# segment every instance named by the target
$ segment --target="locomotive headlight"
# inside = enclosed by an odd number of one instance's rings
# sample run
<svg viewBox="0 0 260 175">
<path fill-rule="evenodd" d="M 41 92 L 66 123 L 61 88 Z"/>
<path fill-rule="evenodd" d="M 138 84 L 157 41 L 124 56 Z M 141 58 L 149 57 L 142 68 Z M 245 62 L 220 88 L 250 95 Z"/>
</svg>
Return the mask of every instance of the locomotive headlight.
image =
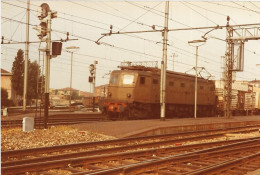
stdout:
<svg viewBox="0 0 260 175">
<path fill-rule="evenodd" d="M 112 93 L 110 92 L 108 92 L 108 96 L 111 97 L 112 95 Z"/>
<path fill-rule="evenodd" d="M 131 96 L 131 94 L 129 93 L 127 93 L 127 97 L 130 98 Z"/>
</svg>

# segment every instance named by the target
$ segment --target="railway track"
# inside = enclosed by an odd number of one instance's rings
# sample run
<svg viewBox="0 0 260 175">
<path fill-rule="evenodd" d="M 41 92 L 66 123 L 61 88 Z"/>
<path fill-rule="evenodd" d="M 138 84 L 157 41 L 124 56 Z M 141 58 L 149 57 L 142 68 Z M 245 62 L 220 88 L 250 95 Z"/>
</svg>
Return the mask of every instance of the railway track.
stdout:
<svg viewBox="0 0 260 175">
<path fill-rule="evenodd" d="M 187 175 L 216 174 L 229 174 L 245 174 L 250 171 L 260 168 L 260 153 L 259 138 L 253 141 L 243 142 L 221 146 L 213 147 L 213 148 L 190 152 L 189 153 L 179 154 L 173 156 L 169 156 L 149 159 L 143 161 L 121 166 L 114 168 L 112 165 L 104 170 L 98 170 L 88 174 L 96 175 L 115 174 L 157 174 L 183 174 Z M 81 172 L 79 173 L 73 173 L 76 175 L 80 175 L 88 172 Z M 248 143 L 248 146 L 243 144 Z"/>
<path fill-rule="evenodd" d="M 65 114 L 53 115 L 49 116 L 47 123 L 49 125 L 61 125 L 76 124 L 89 122 L 96 121 L 100 121 L 105 119 L 105 116 L 104 116 L 100 114 L 91 114 L 67 113 L 63 113 Z M 17 120 L 1 120 L 1 126 L 4 127 L 17 127 L 22 126 L 23 119 L 19 119 Z M 36 117 L 35 120 L 35 124 L 36 126 L 43 125 L 43 117 L 39 118 L 40 117 Z"/>
<path fill-rule="evenodd" d="M 230 145 L 224 148 L 227 149 L 232 145 L 233 149 L 236 148 L 256 145 L 260 143 L 260 138 L 250 139 L 230 140 L 226 141 L 225 133 L 236 132 L 241 132 L 243 131 L 248 132 L 250 131 L 244 128 L 240 128 L 238 129 L 226 130 L 193 132 L 187 133 L 171 134 L 159 136 L 154 136 L 133 138 L 121 139 L 107 141 L 76 144 L 59 146 L 53 147 L 39 148 L 24 150 L 10 151 L 2 152 L 2 173 L 22 173 L 30 171 L 35 172 L 41 171 L 44 174 L 50 174 L 50 171 L 57 173 L 56 171 L 60 171 L 60 167 L 64 171 L 68 171 L 72 172 L 83 171 L 83 174 L 88 173 L 105 173 L 104 168 L 109 168 L 105 170 L 110 172 L 109 165 L 111 165 L 114 169 L 115 165 L 120 165 L 120 167 L 116 166 L 118 170 L 116 171 L 124 171 L 125 166 L 131 166 L 144 162 L 154 160 L 158 160 L 161 158 L 168 157 L 168 155 L 174 156 L 188 153 L 193 151 L 200 153 L 199 151 L 223 146 Z M 187 142 L 198 140 L 203 140 L 222 136 L 225 141 L 187 145 Z M 180 142 L 184 146 L 178 146 Z M 251 131 L 256 130 L 251 128 Z"/>
</svg>

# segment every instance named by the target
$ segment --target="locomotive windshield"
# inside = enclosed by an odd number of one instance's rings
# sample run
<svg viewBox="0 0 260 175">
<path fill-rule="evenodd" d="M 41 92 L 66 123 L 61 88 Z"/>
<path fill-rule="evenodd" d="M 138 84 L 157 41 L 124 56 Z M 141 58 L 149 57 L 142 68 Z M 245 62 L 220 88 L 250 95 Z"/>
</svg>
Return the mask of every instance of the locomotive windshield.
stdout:
<svg viewBox="0 0 260 175">
<path fill-rule="evenodd" d="M 113 74 L 115 75 L 112 75 L 110 82 L 110 84 L 117 84 L 118 79 L 118 75 L 117 74 Z"/>
<path fill-rule="evenodd" d="M 123 84 L 128 85 L 129 85 L 133 84 L 134 80 L 134 75 L 123 75 Z"/>
</svg>

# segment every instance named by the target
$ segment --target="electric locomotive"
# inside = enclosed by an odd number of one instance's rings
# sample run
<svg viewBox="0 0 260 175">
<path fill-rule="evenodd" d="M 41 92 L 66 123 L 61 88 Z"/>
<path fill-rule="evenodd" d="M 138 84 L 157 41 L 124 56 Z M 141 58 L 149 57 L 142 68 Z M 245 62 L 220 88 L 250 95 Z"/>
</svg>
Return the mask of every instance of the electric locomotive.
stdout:
<svg viewBox="0 0 260 175">
<path fill-rule="evenodd" d="M 108 96 L 103 107 L 103 112 L 107 114 L 108 118 L 120 119 L 143 118 L 160 118 L 160 70 L 157 66 L 151 67 L 144 66 L 137 63 L 125 62 L 127 63 L 121 63 L 120 70 L 114 70 L 111 74 L 108 89 Z M 170 118 L 193 117 L 194 113 L 195 89 L 195 76 L 187 74 L 170 71 L 167 71 L 166 82 L 166 118 Z M 216 101 L 215 90 L 215 85 L 214 81 L 201 78 L 197 78 L 197 83 L 197 116 L 212 116 L 215 112 Z"/>
</svg>

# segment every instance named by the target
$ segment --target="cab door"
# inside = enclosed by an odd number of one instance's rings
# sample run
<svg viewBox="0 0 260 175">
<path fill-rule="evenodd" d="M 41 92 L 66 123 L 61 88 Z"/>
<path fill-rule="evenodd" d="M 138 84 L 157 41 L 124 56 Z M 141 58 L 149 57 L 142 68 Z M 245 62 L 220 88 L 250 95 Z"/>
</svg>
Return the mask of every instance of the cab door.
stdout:
<svg viewBox="0 0 260 175">
<path fill-rule="evenodd" d="M 160 78 L 156 76 L 157 77 L 152 76 L 150 90 L 151 88 L 150 99 L 151 103 L 160 103 Z"/>
</svg>

